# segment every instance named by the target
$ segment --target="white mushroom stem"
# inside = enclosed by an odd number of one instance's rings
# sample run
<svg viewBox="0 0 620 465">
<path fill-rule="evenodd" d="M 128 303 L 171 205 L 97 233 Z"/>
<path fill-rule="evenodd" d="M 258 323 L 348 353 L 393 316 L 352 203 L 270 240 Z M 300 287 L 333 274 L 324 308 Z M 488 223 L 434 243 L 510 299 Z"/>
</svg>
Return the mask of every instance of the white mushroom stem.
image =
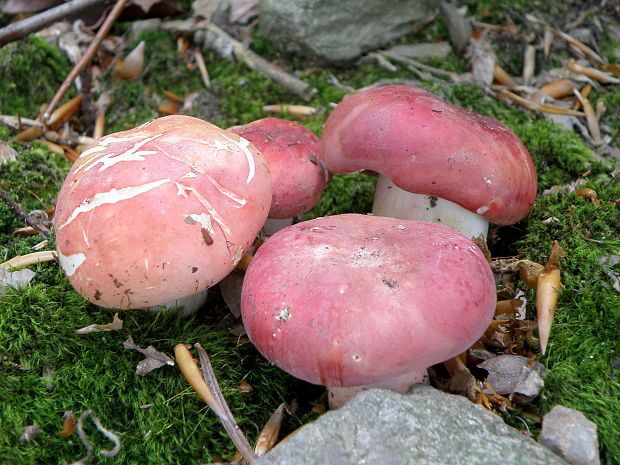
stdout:
<svg viewBox="0 0 620 465">
<path fill-rule="evenodd" d="M 262 229 L 263 232 L 266 236 L 270 236 L 282 229 L 293 224 L 293 218 L 278 219 L 272 218 L 268 218 L 264 225 Z"/>
<path fill-rule="evenodd" d="M 182 317 L 190 316 L 203 306 L 207 299 L 207 289 L 196 294 L 182 298 L 173 300 L 161 305 L 145 308 L 145 310 L 153 312 L 165 312 L 180 308 L 179 315 Z"/>
<path fill-rule="evenodd" d="M 420 383 L 428 383 L 427 369 L 409 372 L 377 383 L 367 385 L 347 387 L 339 387 L 327 386 L 329 409 L 336 409 L 342 406 L 359 392 L 373 388 L 386 389 L 401 393 L 406 393 L 413 384 Z"/>
<path fill-rule="evenodd" d="M 398 187 L 387 177 L 379 174 L 375 195 L 372 213 L 379 216 L 401 219 L 426 221 L 447 226 L 459 232 L 469 238 L 477 238 L 482 234 L 486 239 L 488 230 L 488 221 L 480 215 L 472 212 L 450 201 L 438 197 L 419 194 L 412 194 Z"/>
</svg>

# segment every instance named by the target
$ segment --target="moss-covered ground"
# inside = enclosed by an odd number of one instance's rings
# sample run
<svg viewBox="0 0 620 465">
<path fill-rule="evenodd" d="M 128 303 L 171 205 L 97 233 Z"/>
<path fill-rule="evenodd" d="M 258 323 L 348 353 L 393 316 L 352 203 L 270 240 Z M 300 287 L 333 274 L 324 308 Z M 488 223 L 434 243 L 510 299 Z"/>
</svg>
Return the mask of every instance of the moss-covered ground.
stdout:
<svg viewBox="0 0 620 465">
<path fill-rule="evenodd" d="M 0 300 L 0 464 L 71 463 L 86 454 L 76 437 L 61 437 L 64 411 L 94 409 L 104 426 L 119 433 L 122 443 L 121 455 L 114 459 L 96 458 L 94 463 L 161 464 L 196 464 L 231 458 L 235 450 L 214 415 L 193 394 L 175 367 L 165 366 L 142 377 L 133 372 L 142 355 L 122 348 L 129 335 L 142 347 L 152 345 L 170 355 L 176 342 L 200 342 L 209 352 L 217 376 L 237 420 L 251 440 L 280 402 L 299 399 L 298 412 L 285 422 L 287 432 L 313 417 L 307 402 L 319 393 L 266 363 L 245 339 L 233 336 L 227 329 L 232 323 L 215 289 L 206 307 L 190 320 L 130 311 L 121 314 L 126 324 L 121 331 L 77 335 L 73 330 L 90 324 L 111 322 L 113 312 L 92 306 L 78 296 L 53 262 L 32 267 L 38 274 L 28 287 L 9 290 Z M 496 118 L 514 130 L 529 149 L 539 173 L 540 191 L 584 177 L 588 186 L 597 192 L 600 205 L 565 191 L 539 198 L 530 216 L 515 226 L 493 229 L 492 251 L 545 262 L 552 240 L 558 240 L 567 254 L 562 260 L 563 285 L 547 355 L 541 359 L 550 370 L 538 405 L 542 414 L 558 403 L 581 410 L 598 425 L 603 462 L 608 465 L 620 463 L 620 362 L 620 294 L 612 286 L 611 273 L 620 271 L 607 257 L 620 256 L 620 184 L 612 162 L 601 162 L 579 136 L 488 96 L 476 86 L 421 82 L 422 86 L 463 107 Z M 182 96 L 197 92 L 204 96 L 205 105 L 194 107 L 193 114 L 225 127 L 265 117 L 261 106 L 270 103 L 304 104 L 276 84 L 237 63 L 228 63 L 205 51 L 213 87 L 207 93 L 197 71 L 188 69 L 177 53 L 174 35 L 154 30 L 136 39 L 147 41 L 147 71 L 137 80 L 114 84 L 108 114 L 108 131 L 127 129 L 157 116 L 157 105 L 165 89 Z M 0 50 L 0 113 L 34 117 L 68 72 L 69 64 L 59 51 L 37 39 L 25 39 Z M 0 165 L 0 183 L 27 211 L 51 207 L 69 163 L 37 143 L 12 145 L 19 152 L 18 161 Z M 411 78 L 405 70 L 392 73 L 369 63 L 349 70 L 315 68 L 300 74 L 320 91 L 309 104 L 327 110 L 347 93 L 330 83 L 330 75 L 335 75 L 341 83 L 357 89 L 383 78 Z M 335 177 L 320 201 L 307 217 L 348 212 L 369 212 L 375 179 L 363 174 Z M 22 224 L 5 204 L 0 204 L 0 260 L 31 252 L 41 237 L 15 238 L 11 232 Z M 611 106 L 620 101 L 618 88 L 607 91 L 604 98 L 610 109 L 608 120 L 614 138 L 620 131 L 618 111 Z M 36 423 L 42 431 L 34 441 L 20 444 L 21 427 Z M 268 58 L 280 58 L 258 34 L 253 47 Z M 304 125 L 319 134 L 326 115 L 302 119 Z M 112 446 L 90 426 L 86 429 L 99 449 Z M 463 72 L 464 61 L 452 56 L 449 67 Z M 250 393 L 236 389 L 242 379 L 254 387 Z M 1 140 L 9 140 L 15 133 L 0 127 Z"/>
</svg>

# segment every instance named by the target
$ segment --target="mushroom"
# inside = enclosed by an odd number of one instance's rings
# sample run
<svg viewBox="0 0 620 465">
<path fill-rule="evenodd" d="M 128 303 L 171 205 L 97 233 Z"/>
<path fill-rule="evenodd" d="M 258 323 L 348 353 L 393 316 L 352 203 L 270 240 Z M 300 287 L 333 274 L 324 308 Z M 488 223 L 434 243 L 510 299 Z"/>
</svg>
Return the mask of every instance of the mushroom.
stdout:
<svg viewBox="0 0 620 465">
<path fill-rule="evenodd" d="M 267 359 L 289 373 L 308 382 L 328 386 L 330 404 L 337 407 L 361 388 L 379 387 L 405 392 L 413 383 L 422 381 L 427 367 L 446 360 L 466 350 L 483 334 L 494 314 L 496 295 L 492 273 L 481 251 L 471 240 L 448 227 L 432 223 L 353 214 L 326 217 L 295 224 L 275 233 L 259 249 L 248 267 L 243 286 L 241 301 L 243 323 L 250 340 Z"/>
<path fill-rule="evenodd" d="M 268 235 L 293 223 L 293 218 L 311 209 L 319 199 L 330 180 L 330 176 L 323 163 L 320 142 L 314 133 L 296 122 L 274 117 L 268 117 L 244 125 L 232 127 L 229 130 L 245 138 L 254 144 L 266 159 L 272 178 L 273 194 L 269 218 L 263 230 Z"/>
<path fill-rule="evenodd" d="M 537 188 L 537 177 L 533 163 L 527 150 L 515 134 L 499 122 L 453 105 L 421 89 L 404 85 L 392 85 L 363 91 L 350 95 L 337 105 L 326 121 L 321 141 L 327 168 L 334 173 L 351 173 L 365 168 L 380 173 L 372 213 L 395 218 L 426 220 L 447 225 L 470 237 L 486 236 L 489 221 L 501 225 L 512 224 L 521 219 L 533 206 Z"/>
<path fill-rule="evenodd" d="M 60 264 L 75 289 L 91 302 L 104 307 L 124 309 L 144 308 L 177 303 L 182 299 L 204 292 L 231 272 L 264 224 L 271 203 L 271 184 L 267 166 L 261 155 L 249 141 L 197 118 L 176 115 L 156 119 L 134 129 L 105 136 L 81 154 L 72 167 L 60 191 L 55 212 L 56 241 Z"/>
</svg>

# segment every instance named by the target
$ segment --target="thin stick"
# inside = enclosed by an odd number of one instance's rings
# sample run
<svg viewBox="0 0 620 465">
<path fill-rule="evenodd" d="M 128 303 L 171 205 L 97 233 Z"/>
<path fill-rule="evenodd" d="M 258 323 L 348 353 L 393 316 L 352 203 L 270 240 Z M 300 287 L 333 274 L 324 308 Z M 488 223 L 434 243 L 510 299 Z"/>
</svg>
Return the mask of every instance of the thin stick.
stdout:
<svg viewBox="0 0 620 465">
<path fill-rule="evenodd" d="M 0 263 L 0 269 L 16 270 L 24 267 L 55 260 L 59 257 L 56 251 L 39 251 L 28 254 L 16 256 L 3 263 Z"/>
<path fill-rule="evenodd" d="M 13 200 L 7 192 L 0 188 L 0 198 L 16 213 L 18 217 L 22 220 L 28 225 L 38 230 L 44 237 L 49 238 L 50 236 L 50 230 L 46 226 L 42 224 L 24 211 L 15 200 Z"/>
<path fill-rule="evenodd" d="M 58 89 L 45 111 L 43 115 L 43 120 L 47 121 L 54 109 L 77 77 L 88 65 L 92 60 L 96 52 L 104 38 L 108 33 L 111 27 L 124 8 L 126 0 L 117 0 L 114 6 L 89 46 L 85 53 L 79 61 L 74 67 Z"/>
<path fill-rule="evenodd" d="M 201 74 L 202 79 L 204 84 L 206 88 L 211 89 L 211 84 L 209 75 L 204 58 L 202 54 L 199 49 L 195 49 L 191 52 L 193 52 L 197 65 Z"/>
<path fill-rule="evenodd" d="M 57 21 L 64 19 L 92 6 L 103 2 L 105 0 L 73 0 L 68 2 L 47 10 L 43 12 L 17 22 L 11 24 L 1 29 L 0 30 L 0 47 L 5 44 L 25 37 L 31 33 L 36 32 Z"/>
<path fill-rule="evenodd" d="M 211 47 L 214 42 L 219 41 L 223 42 L 231 47 L 235 58 L 250 68 L 271 79 L 277 82 L 283 86 L 290 92 L 309 102 L 318 91 L 309 84 L 275 66 L 247 48 L 243 44 L 232 37 L 223 30 L 214 24 L 210 23 L 205 26 L 205 29 L 211 33 L 211 37 L 207 36 L 206 45 Z"/>
<path fill-rule="evenodd" d="M 248 463 L 251 463 L 257 456 L 236 423 L 224 399 L 214 374 L 207 355 L 203 348 L 199 344 L 195 344 L 199 354 L 202 370 L 202 374 L 190 352 L 184 344 L 177 344 L 174 349 L 176 361 L 184 376 L 190 385 L 204 402 L 217 414 L 236 447 Z"/>
</svg>

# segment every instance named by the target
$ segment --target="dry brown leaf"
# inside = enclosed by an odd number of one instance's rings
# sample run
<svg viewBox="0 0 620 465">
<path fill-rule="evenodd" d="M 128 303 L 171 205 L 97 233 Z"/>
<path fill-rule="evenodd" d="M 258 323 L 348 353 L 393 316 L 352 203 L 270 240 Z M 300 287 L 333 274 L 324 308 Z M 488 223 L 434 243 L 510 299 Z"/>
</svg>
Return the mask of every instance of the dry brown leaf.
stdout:
<svg viewBox="0 0 620 465">
<path fill-rule="evenodd" d="M 551 329 L 553 317 L 561 287 L 560 265 L 559 259 L 566 254 L 561 248 L 558 241 L 553 241 L 550 256 L 539 277 L 536 293 L 536 302 L 539 336 L 542 355 L 545 353 Z"/>
<path fill-rule="evenodd" d="M 76 426 L 76 419 L 74 413 L 70 410 L 66 410 L 63 416 L 63 428 L 58 434 L 66 437 L 71 436 L 75 432 Z"/>
<path fill-rule="evenodd" d="M 79 95 L 69 100 L 55 110 L 50 116 L 48 120 L 46 125 L 48 129 L 55 130 L 59 128 L 72 116 L 79 110 L 82 102 L 82 97 L 83 96 Z"/>
<path fill-rule="evenodd" d="M 123 328 L 123 320 L 120 319 L 118 313 L 114 313 L 113 320 L 111 323 L 103 324 L 96 324 L 90 325 L 73 331 L 81 335 L 95 332 L 99 332 L 112 331 L 119 330 Z"/>
<path fill-rule="evenodd" d="M 136 374 L 143 376 L 154 370 L 166 365 L 174 366 L 175 364 L 174 360 L 164 353 L 157 350 L 151 345 L 144 349 L 136 346 L 130 336 L 123 344 L 124 348 L 138 351 L 147 358 L 138 363 L 136 370 Z"/>
<path fill-rule="evenodd" d="M 137 78 L 142 72 L 144 68 L 144 52 L 145 42 L 141 41 L 125 58 L 118 58 L 115 62 L 114 73 L 113 75 L 115 79 L 124 80 L 129 80 Z"/>
<path fill-rule="evenodd" d="M 573 91 L 578 85 L 572 81 L 568 79 L 560 79 L 548 83 L 542 86 L 540 90 L 550 97 L 556 99 L 568 96 L 573 95 Z"/>
<path fill-rule="evenodd" d="M 278 438 L 282 423 L 285 408 L 285 404 L 283 403 L 279 405 L 279 406 L 270 417 L 261 431 L 255 445 L 254 450 L 257 456 L 261 456 L 273 448 Z"/>
</svg>

